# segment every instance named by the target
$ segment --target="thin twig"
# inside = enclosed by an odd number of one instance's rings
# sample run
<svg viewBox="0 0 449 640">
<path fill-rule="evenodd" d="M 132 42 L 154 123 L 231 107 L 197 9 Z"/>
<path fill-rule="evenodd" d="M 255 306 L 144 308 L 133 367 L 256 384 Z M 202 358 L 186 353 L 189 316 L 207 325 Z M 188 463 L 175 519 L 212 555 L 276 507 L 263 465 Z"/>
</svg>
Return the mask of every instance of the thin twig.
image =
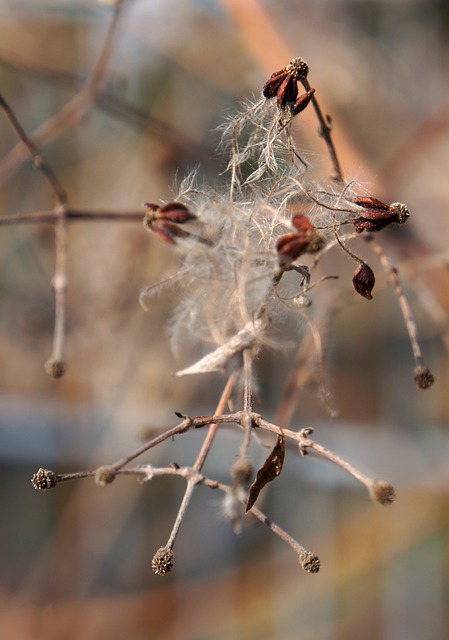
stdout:
<svg viewBox="0 0 449 640">
<path fill-rule="evenodd" d="M 329 122 L 329 117 L 324 117 L 315 93 L 311 100 L 320 124 L 320 135 L 322 136 L 326 143 L 335 174 L 332 176 L 335 181 L 343 183 L 344 181 L 343 173 L 332 138 L 332 133 L 331 135 L 332 128 Z M 302 78 L 301 82 L 307 92 L 310 90 L 311 86 L 307 78 Z"/>
<path fill-rule="evenodd" d="M 79 92 L 54 115 L 48 119 L 29 135 L 34 144 L 41 148 L 58 138 L 69 129 L 75 127 L 85 116 L 93 105 L 102 85 L 104 74 L 112 52 L 125 5 L 130 0 L 117 0 L 114 9 L 113 16 L 106 34 L 102 48 L 92 71 L 87 80 Z M 16 145 L 3 159 L 0 165 L 0 175 L 12 170 L 24 160 L 24 150 L 22 145 Z"/>
<path fill-rule="evenodd" d="M 397 269 L 390 261 L 377 241 L 370 236 L 370 240 L 374 249 L 389 280 L 394 289 L 402 312 L 405 324 L 409 337 L 415 362 L 414 380 L 418 388 L 422 389 L 426 389 L 433 385 L 434 380 L 433 376 L 425 364 L 424 358 L 420 347 L 417 326 L 411 309 L 400 282 Z"/>
</svg>

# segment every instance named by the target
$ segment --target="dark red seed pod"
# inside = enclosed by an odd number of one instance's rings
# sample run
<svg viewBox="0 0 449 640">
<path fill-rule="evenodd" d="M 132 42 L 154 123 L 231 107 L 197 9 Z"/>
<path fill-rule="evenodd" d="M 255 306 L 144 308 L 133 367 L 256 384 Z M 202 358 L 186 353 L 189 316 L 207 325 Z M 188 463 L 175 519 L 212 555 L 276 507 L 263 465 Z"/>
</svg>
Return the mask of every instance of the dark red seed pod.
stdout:
<svg viewBox="0 0 449 640">
<path fill-rule="evenodd" d="M 285 79 L 288 74 L 284 68 L 280 70 L 275 72 L 271 75 L 269 79 L 264 85 L 262 92 L 264 97 L 268 99 L 276 96 L 280 86 Z"/>
<path fill-rule="evenodd" d="M 298 94 L 298 89 L 297 82 L 293 76 L 288 74 L 283 81 L 280 86 L 277 92 L 277 105 L 280 110 L 285 109 L 286 106 L 295 102 Z"/>
<path fill-rule="evenodd" d="M 377 209 L 385 211 L 390 209 L 389 205 L 386 204 L 375 198 L 371 197 L 358 196 L 353 199 L 354 204 L 369 209 Z"/>
<path fill-rule="evenodd" d="M 374 286 L 375 282 L 375 277 L 374 273 L 370 267 L 365 263 L 361 263 L 357 268 L 354 274 L 353 279 L 353 284 L 356 292 L 363 297 L 371 301 L 372 297 L 371 292 Z"/>
<path fill-rule="evenodd" d="M 311 231 L 315 229 L 309 219 L 303 214 L 295 214 L 291 219 L 292 225 L 296 228 L 298 232 Z"/>
<path fill-rule="evenodd" d="M 161 220 L 151 224 L 150 229 L 154 232 L 156 236 L 164 242 L 171 245 L 176 244 L 177 239 L 190 237 L 189 232 L 183 230 L 173 223 L 168 221 Z"/>
<path fill-rule="evenodd" d="M 171 202 L 160 207 L 156 214 L 156 219 L 165 220 L 180 224 L 182 224 L 188 221 L 196 218 L 196 216 L 189 211 L 186 206 L 180 203 L 175 202 Z"/>
<path fill-rule="evenodd" d="M 294 116 L 298 114 L 304 110 L 307 106 L 311 100 L 314 93 L 316 89 L 312 88 L 310 90 L 298 97 L 294 104 L 292 108 L 292 115 Z"/>
<path fill-rule="evenodd" d="M 294 261 L 303 254 L 307 252 L 308 246 L 308 240 L 298 234 L 293 233 L 287 234 L 278 239 L 276 246 L 280 266 L 284 266 Z"/>
</svg>

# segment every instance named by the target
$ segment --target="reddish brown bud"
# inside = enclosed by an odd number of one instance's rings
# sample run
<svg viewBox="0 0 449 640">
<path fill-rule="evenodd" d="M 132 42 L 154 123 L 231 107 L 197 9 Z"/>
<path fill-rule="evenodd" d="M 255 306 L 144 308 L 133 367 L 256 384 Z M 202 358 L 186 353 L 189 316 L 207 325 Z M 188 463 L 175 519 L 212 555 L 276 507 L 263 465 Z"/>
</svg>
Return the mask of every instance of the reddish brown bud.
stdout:
<svg viewBox="0 0 449 640">
<path fill-rule="evenodd" d="M 277 95 L 278 90 L 288 74 L 285 69 L 281 69 L 271 75 L 269 79 L 264 85 L 262 93 L 264 97 L 268 99 L 272 98 Z"/>
<path fill-rule="evenodd" d="M 388 205 L 373 197 L 367 196 L 368 197 L 360 196 L 356 196 L 352 201 L 357 205 L 369 209 L 376 209 L 389 211 L 389 205 Z"/>
<path fill-rule="evenodd" d="M 171 202 L 161 206 L 159 206 L 152 203 L 145 203 L 146 214 L 145 221 L 146 226 L 150 225 L 154 221 L 167 221 L 179 224 L 182 224 L 191 220 L 196 219 L 196 216 L 188 210 L 186 206 L 181 203 L 175 202 Z"/>
<path fill-rule="evenodd" d="M 159 208 L 159 209 L 156 215 L 156 219 L 164 220 L 173 222 L 178 224 L 182 224 L 186 222 L 191 220 L 196 219 L 196 216 L 187 209 L 187 207 L 180 203 L 175 202 L 171 202 Z"/>
<path fill-rule="evenodd" d="M 316 89 L 312 88 L 310 90 L 298 97 L 294 104 L 292 108 L 292 115 L 294 116 L 298 114 L 304 110 L 307 106 L 311 100 L 314 93 Z"/>
<path fill-rule="evenodd" d="M 285 234 L 278 239 L 276 245 L 280 266 L 284 266 L 293 261 L 305 253 L 313 254 L 322 249 L 325 241 L 323 237 L 319 235 L 312 224 L 306 216 L 302 214 L 295 214 L 292 219 L 292 225 L 297 229 L 297 233 L 289 233 Z"/>
<path fill-rule="evenodd" d="M 302 106 L 302 99 L 306 100 L 307 94 L 303 95 L 297 102 L 298 90 L 297 82 L 306 78 L 308 73 L 308 65 L 300 58 L 295 58 L 284 68 L 273 73 L 264 85 L 262 92 L 265 98 L 269 99 L 277 96 L 277 105 L 280 110 L 284 110 L 287 105 L 291 105 L 294 115 L 302 110 L 306 105 Z"/>
<path fill-rule="evenodd" d="M 288 105 L 295 103 L 298 93 L 298 89 L 297 82 L 292 75 L 287 75 L 277 91 L 277 104 L 278 108 L 282 110 Z"/>
<path fill-rule="evenodd" d="M 296 214 L 292 217 L 291 224 L 296 228 L 298 232 L 302 232 L 314 230 L 313 226 L 309 219 L 303 214 Z"/>
<path fill-rule="evenodd" d="M 295 233 L 288 233 L 278 239 L 276 244 L 276 248 L 280 265 L 282 266 L 297 259 L 299 257 L 307 251 L 308 241 L 302 235 Z"/>
<path fill-rule="evenodd" d="M 374 273 L 370 267 L 365 263 L 361 263 L 357 268 L 354 274 L 353 279 L 353 284 L 355 289 L 358 294 L 367 299 L 371 301 L 372 297 L 371 292 L 374 286 L 375 282 L 375 277 Z"/>
<path fill-rule="evenodd" d="M 354 224 L 356 231 L 361 232 L 365 231 L 372 232 L 379 231 L 391 223 L 402 224 L 406 222 L 410 214 L 408 209 L 404 203 L 393 203 L 388 205 L 374 198 L 359 196 L 353 199 L 353 203 L 363 208 L 364 212 L 357 218 L 350 221 Z"/>
<path fill-rule="evenodd" d="M 178 239 L 190 237 L 190 234 L 182 229 L 181 229 L 175 224 L 164 220 L 149 224 L 150 229 L 154 232 L 157 237 L 167 244 L 171 244 L 174 245 Z"/>
</svg>

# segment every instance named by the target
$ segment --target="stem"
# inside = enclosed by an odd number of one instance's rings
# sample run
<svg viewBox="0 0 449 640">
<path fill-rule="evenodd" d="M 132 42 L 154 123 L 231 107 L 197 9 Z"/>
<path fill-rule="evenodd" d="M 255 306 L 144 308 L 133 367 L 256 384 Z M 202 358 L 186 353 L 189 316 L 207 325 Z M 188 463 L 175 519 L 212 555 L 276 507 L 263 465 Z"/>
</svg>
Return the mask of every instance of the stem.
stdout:
<svg viewBox="0 0 449 640">
<path fill-rule="evenodd" d="M 244 373 L 244 388 L 243 411 L 242 426 L 244 429 L 244 437 L 238 455 L 239 459 L 246 459 L 251 441 L 252 427 L 252 356 L 251 349 L 246 349 L 243 351 Z"/>
<path fill-rule="evenodd" d="M 370 238 L 374 250 L 377 255 L 386 274 L 397 296 L 411 344 L 416 366 L 425 368 L 425 364 L 419 342 L 417 327 L 410 306 L 406 297 L 399 279 L 397 269 L 390 261 L 376 240 Z"/>
<path fill-rule="evenodd" d="M 193 494 L 195 486 L 200 482 L 202 477 L 200 473 L 208 453 L 211 447 L 218 428 L 218 423 L 212 423 L 209 428 L 205 439 L 192 469 L 192 474 L 188 480 L 186 489 L 174 524 L 168 541 L 165 547 L 172 549 L 177 535 Z M 233 372 L 229 377 L 217 406 L 216 413 L 221 415 L 229 400 L 237 377 L 237 372 Z"/>
<path fill-rule="evenodd" d="M 334 171 L 333 179 L 338 182 L 344 183 L 343 174 L 332 138 L 331 133 L 331 127 L 327 118 L 324 117 L 315 93 L 311 99 L 314 108 L 320 124 L 320 134 L 325 140 L 333 167 Z M 306 77 L 300 80 L 306 91 L 310 91 L 311 87 Z"/>
</svg>

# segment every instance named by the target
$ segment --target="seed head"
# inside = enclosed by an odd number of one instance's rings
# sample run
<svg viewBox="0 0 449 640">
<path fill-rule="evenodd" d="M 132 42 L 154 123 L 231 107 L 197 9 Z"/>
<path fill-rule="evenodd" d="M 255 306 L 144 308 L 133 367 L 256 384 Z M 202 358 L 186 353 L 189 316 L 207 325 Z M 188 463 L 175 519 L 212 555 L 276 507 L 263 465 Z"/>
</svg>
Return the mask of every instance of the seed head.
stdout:
<svg viewBox="0 0 449 640">
<path fill-rule="evenodd" d="M 318 573 L 320 566 L 320 560 L 317 556 L 310 552 L 305 552 L 299 556 L 299 561 L 303 569 L 308 573 Z"/>
<path fill-rule="evenodd" d="M 433 385 L 435 379 L 433 375 L 428 368 L 422 367 L 417 367 L 414 372 L 414 381 L 416 385 L 419 389 L 425 390 L 429 388 Z"/>
<path fill-rule="evenodd" d="M 56 474 L 52 471 L 41 468 L 32 476 L 31 482 L 34 488 L 38 490 L 46 490 L 55 487 L 58 481 Z"/>
<path fill-rule="evenodd" d="M 372 484 L 370 488 L 370 494 L 371 498 L 382 505 L 387 506 L 393 503 L 395 499 L 395 492 L 394 487 L 390 484 L 384 481 L 380 480 L 375 480 Z"/>
<path fill-rule="evenodd" d="M 173 567 L 174 563 L 174 554 L 172 550 L 166 547 L 162 547 L 157 550 L 152 560 L 152 569 L 155 574 L 163 576 L 167 573 L 170 572 Z"/>
<path fill-rule="evenodd" d="M 307 78 L 309 70 L 308 64 L 300 57 L 295 57 L 297 58 L 292 59 L 289 63 L 285 68 L 286 72 L 292 75 L 295 79 L 299 81 Z"/>
<path fill-rule="evenodd" d="M 65 373 L 66 369 L 66 365 L 64 361 L 50 359 L 46 361 L 46 362 L 44 367 L 45 371 L 50 378 L 54 379 L 58 379 L 62 377 Z"/>
</svg>

